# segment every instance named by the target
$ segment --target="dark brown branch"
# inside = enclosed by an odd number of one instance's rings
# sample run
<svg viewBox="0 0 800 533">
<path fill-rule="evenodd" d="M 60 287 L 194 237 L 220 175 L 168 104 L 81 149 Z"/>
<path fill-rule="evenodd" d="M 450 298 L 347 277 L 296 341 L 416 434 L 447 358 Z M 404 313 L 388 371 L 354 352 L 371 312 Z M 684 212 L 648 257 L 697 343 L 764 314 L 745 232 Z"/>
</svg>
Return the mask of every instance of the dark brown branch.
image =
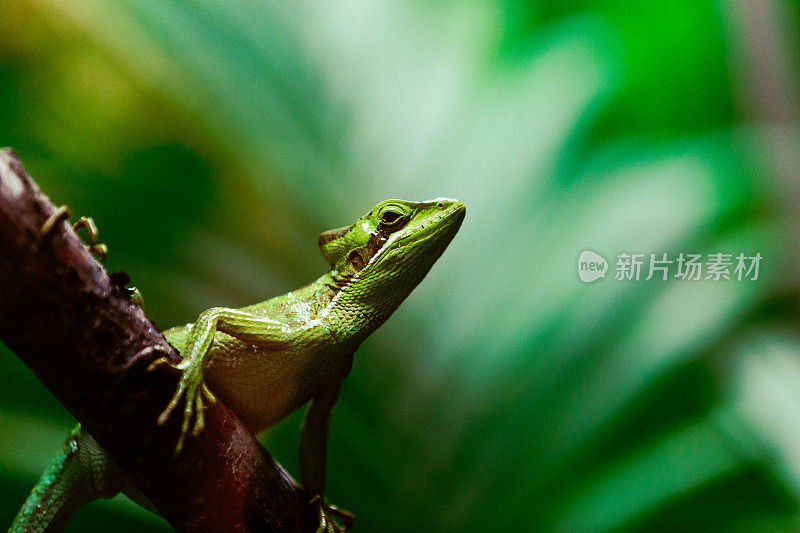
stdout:
<svg viewBox="0 0 800 533">
<path fill-rule="evenodd" d="M 219 402 L 206 412 L 206 428 L 198 438 L 189 438 L 182 454 L 177 459 L 171 454 L 178 437 L 178 416 L 162 428 L 155 421 L 177 385 L 177 374 L 163 366 L 152 372 L 145 371 L 151 362 L 164 354 L 176 362 L 179 356 L 138 307 L 131 303 L 124 288 L 116 286 L 64 220 L 59 222 L 46 237 L 39 230 L 56 206 L 40 191 L 11 150 L 0 150 L 0 339 L 12 349 L 97 440 L 178 531 L 314 531 L 314 516 L 305 496 L 291 477 L 276 463 L 229 409 Z"/>
</svg>

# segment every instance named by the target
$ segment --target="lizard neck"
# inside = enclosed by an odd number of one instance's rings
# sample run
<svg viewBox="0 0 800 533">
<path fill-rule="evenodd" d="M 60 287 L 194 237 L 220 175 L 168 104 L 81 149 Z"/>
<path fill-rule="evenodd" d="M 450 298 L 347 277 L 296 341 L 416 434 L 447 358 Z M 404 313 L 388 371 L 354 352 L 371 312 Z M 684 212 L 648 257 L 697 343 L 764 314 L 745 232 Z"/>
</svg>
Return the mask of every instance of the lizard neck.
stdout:
<svg viewBox="0 0 800 533">
<path fill-rule="evenodd" d="M 331 296 L 329 303 L 321 313 L 338 341 L 354 351 L 361 342 L 386 321 L 414 287 L 408 288 L 399 280 L 377 279 L 375 274 L 364 271 L 359 272 L 345 278 L 338 276 L 333 270 L 318 280 L 329 288 Z"/>
</svg>

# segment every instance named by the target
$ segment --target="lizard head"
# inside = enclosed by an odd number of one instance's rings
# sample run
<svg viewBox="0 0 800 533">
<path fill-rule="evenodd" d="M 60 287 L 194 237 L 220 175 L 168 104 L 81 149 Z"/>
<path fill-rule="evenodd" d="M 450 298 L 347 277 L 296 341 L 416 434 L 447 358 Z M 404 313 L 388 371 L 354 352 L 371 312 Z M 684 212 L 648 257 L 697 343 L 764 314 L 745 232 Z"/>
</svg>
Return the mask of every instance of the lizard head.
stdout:
<svg viewBox="0 0 800 533">
<path fill-rule="evenodd" d="M 344 287 L 350 298 L 355 298 L 365 304 L 386 306 L 392 312 L 421 280 L 444 251 L 460 227 L 465 214 L 465 205 L 460 201 L 442 198 L 424 202 L 413 202 L 398 200 L 387 200 L 378 204 L 368 213 L 360 218 L 351 226 L 328 231 L 320 235 L 319 242 L 323 257 L 332 267 L 331 276 Z"/>
</svg>

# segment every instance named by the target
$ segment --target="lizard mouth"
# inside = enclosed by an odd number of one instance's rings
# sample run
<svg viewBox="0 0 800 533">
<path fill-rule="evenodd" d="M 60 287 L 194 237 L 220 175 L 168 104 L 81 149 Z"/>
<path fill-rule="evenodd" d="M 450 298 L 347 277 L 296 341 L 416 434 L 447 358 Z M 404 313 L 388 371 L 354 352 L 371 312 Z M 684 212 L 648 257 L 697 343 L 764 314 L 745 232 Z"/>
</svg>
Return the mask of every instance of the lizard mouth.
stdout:
<svg viewBox="0 0 800 533">
<path fill-rule="evenodd" d="M 447 243 L 454 236 L 464 219 L 466 210 L 465 206 L 462 201 L 438 199 L 431 202 L 442 206 L 437 216 L 431 220 L 421 225 L 413 235 L 407 236 L 419 240 L 428 240 L 439 234 L 443 236 L 448 235 Z"/>
</svg>

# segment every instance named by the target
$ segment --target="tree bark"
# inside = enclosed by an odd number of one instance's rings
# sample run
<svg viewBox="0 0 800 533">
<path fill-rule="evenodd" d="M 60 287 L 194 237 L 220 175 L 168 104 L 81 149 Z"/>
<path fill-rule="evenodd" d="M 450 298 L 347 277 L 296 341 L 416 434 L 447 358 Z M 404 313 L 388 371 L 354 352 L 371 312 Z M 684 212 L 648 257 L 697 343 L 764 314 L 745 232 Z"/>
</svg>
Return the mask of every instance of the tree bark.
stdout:
<svg viewBox="0 0 800 533">
<path fill-rule="evenodd" d="M 227 407 L 218 402 L 206 411 L 206 427 L 200 436 L 187 438 L 185 449 L 178 457 L 173 457 L 181 416 L 175 416 L 163 427 L 156 424 L 157 418 L 177 386 L 177 373 L 164 366 L 149 372 L 147 366 L 162 355 L 177 363 L 178 353 L 130 299 L 124 286 L 126 275 L 108 275 L 64 219 L 44 236 L 40 228 L 56 208 L 29 176 L 12 150 L 0 151 L 0 339 L 10 347 L 92 435 L 177 531 L 315 531 L 315 517 L 305 494 Z"/>
</svg>

